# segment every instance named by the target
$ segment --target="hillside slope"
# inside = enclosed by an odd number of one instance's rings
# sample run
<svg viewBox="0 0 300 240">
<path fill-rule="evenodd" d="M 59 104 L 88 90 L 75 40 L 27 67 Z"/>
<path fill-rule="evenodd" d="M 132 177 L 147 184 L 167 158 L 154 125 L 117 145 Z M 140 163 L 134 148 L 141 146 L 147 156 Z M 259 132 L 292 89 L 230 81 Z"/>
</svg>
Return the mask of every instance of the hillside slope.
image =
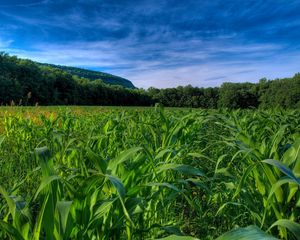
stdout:
<svg viewBox="0 0 300 240">
<path fill-rule="evenodd" d="M 126 88 L 135 88 L 135 87 L 132 83 L 132 82 L 124 78 L 110 74 L 97 71 L 89 70 L 81 68 L 74 67 L 64 66 L 49 64 L 43 64 L 41 65 L 47 66 L 65 71 L 73 75 L 75 75 L 82 78 L 86 78 L 92 80 L 100 79 L 105 83 L 111 85 L 118 85 L 122 86 Z"/>
<path fill-rule="evenodd" d="M 87 78 L 83 78 L 78 77 L 84 70 L 77 69 L 79 72 L 77 76 L 65 70 L 60 68 L 38 63 L 27 59 L 21 59 L 15 56 L 9 56 L 8 54 L 0 52 L 0 105 L 45 105 L 116 105 L 129 106 L 148 105 L 152 104 L 152 100 L 146 93 L 146 92 L 136 88 L 128 81 L 115 82 L 110 82 L 106 83 L 102 80 L 91 80 Z M 111 79 L 118 79 L 118 77 L 111 75 Z"/>
</svg>

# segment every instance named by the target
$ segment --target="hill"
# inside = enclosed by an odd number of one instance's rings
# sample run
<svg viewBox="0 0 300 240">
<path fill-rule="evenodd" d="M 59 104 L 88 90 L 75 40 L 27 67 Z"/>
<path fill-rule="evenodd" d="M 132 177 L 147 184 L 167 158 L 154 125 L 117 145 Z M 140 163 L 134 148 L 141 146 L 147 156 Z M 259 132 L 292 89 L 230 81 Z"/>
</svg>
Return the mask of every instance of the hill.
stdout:
<svg viewBox="0 0 300 240">
<path fill-rule="evenodd" d="M 62 70 L 67 72 L 73 75 L 77 76 L 81 78 L 87 78 L 85 79 L 95 80 L 99 79 L 103 81 L 105 83 L 111 85 L 118 85 L 122 86 L 126 88 L 130 88 L 134 89 L 135 87 L 132 83 L 132 82 L 127 79 L 117 76 L 111 74 L 98 71 L 89 70 L 81 68 L 65 66 L 50 64 L 44 64 L 38 63 L 38 64 Z"/>
<path fill-rule="evenodd" d="M 21 59 L 15 56 L 9 56 L 8 54 L 0 52 L 0 105 L 33 105 L 37 104 L 42 105 L 130 105 L 151 105 L 151 98 L 143 91 L 134 87 L 130 81 L 112 75 L 76 68 L 71 68 L 39 63 L 26 59 Z M 83 77 L 88 75 L 95 80 Z"/>
</svg>

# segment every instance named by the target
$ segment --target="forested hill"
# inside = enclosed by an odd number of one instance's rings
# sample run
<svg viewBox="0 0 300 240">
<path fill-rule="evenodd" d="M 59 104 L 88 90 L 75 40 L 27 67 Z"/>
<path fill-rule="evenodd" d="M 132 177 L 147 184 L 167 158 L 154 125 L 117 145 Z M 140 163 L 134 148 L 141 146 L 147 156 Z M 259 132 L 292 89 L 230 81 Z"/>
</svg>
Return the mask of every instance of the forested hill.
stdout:
<svg viewBox="0 0 300 240">
<path fill-rule="evenodd" d="M 42 65 L 54 68 L 60 69 L 78 77 L 93 80 L 101 79 L 104 83 L 112 85 L 119 85 L 128 88 L 135 88 L 135 87 L 132 83 L 132 82 L 124 78 L 110 74 L 97 71 L 89 70 L 81 68 L 65 66 L 49 64 L 40 64 Z"/>
<path fill-rule="evenodd" d="M 28 60 L 22 59 L 0 52 L 0 105 L 33 105 L 37 104 L 44 105 L 128 105 L 150 105 L 152 99 L 144 92 L 138 89 L 125 87 L 120 85 L 116 85 L 106 84 L 102 79 L 92 80 L 75 75 L 59 68 L 55 68 L 50 65 L 45 65 Z"/>
</svg>

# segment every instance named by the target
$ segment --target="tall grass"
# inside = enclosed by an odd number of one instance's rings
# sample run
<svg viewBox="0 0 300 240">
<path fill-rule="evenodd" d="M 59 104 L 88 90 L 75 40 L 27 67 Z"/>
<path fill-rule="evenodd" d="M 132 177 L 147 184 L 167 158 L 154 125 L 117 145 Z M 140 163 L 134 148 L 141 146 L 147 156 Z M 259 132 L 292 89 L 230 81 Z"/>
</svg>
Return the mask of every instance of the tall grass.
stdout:
<svg viewBox="0 0 300 240">
<path fill-rule="evenodd" d="M 300 111 L 210 111 L 181 109 L 167 110 L 158 107 L 154 109 L 125 109 L 107 108 L 103 111 L 96 108 L 66 108 L 45 110 L 32 114 L 36 110 L 30 109 L 3 114 L 2 132 L 0 138 L 0 239 L 151 239 L 160 238 L 173 239 L 188 235 L 201 239 L 214 239 L 221 235 L 220 239 L 233 239 L 238 236 L 245 235 L 250 239 L 278 237 L 284 239 L 299 239 L 300 205 L 299 187 L 300 183 Z"/>
</svg>

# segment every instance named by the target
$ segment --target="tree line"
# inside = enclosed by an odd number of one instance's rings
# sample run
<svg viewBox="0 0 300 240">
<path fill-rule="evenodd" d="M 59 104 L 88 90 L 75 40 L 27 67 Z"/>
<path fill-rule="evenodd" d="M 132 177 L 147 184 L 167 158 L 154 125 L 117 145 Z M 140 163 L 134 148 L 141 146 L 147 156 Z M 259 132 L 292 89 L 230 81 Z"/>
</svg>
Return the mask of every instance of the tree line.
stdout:
<svg viewBox="0 0 300 240">
<path fill-rule="evenodd" d="M 274 80 L 261 79 L 258 83 L 223 83 L 220 87 L 208 88 L 193 87 L 189 85 L 184 87 L 170 88 L 164 89 L 150 88 L 146 90 L 125 88 L 121 86 L 111 85 L 104 83 L 101 79 L 93 80 L 76 76 L 69 73 L 61 69 L 51 67 L 51 65 L 42 65 L 29 60 L 20 59 L 14 56 L 10 56 L 5 53 L 0 53 L 0 105 L 33 105 L 37 104 L 44 105 L 100 105 L 149 106 L 159 103 L 169 107 L 220 108 L 218 107 L 231 108 L 272 108 L 276 107 L 291 108 L 296 108 L 300 107 L 300 74 L 296 74 L 294 77 Z"/>
</svg>

